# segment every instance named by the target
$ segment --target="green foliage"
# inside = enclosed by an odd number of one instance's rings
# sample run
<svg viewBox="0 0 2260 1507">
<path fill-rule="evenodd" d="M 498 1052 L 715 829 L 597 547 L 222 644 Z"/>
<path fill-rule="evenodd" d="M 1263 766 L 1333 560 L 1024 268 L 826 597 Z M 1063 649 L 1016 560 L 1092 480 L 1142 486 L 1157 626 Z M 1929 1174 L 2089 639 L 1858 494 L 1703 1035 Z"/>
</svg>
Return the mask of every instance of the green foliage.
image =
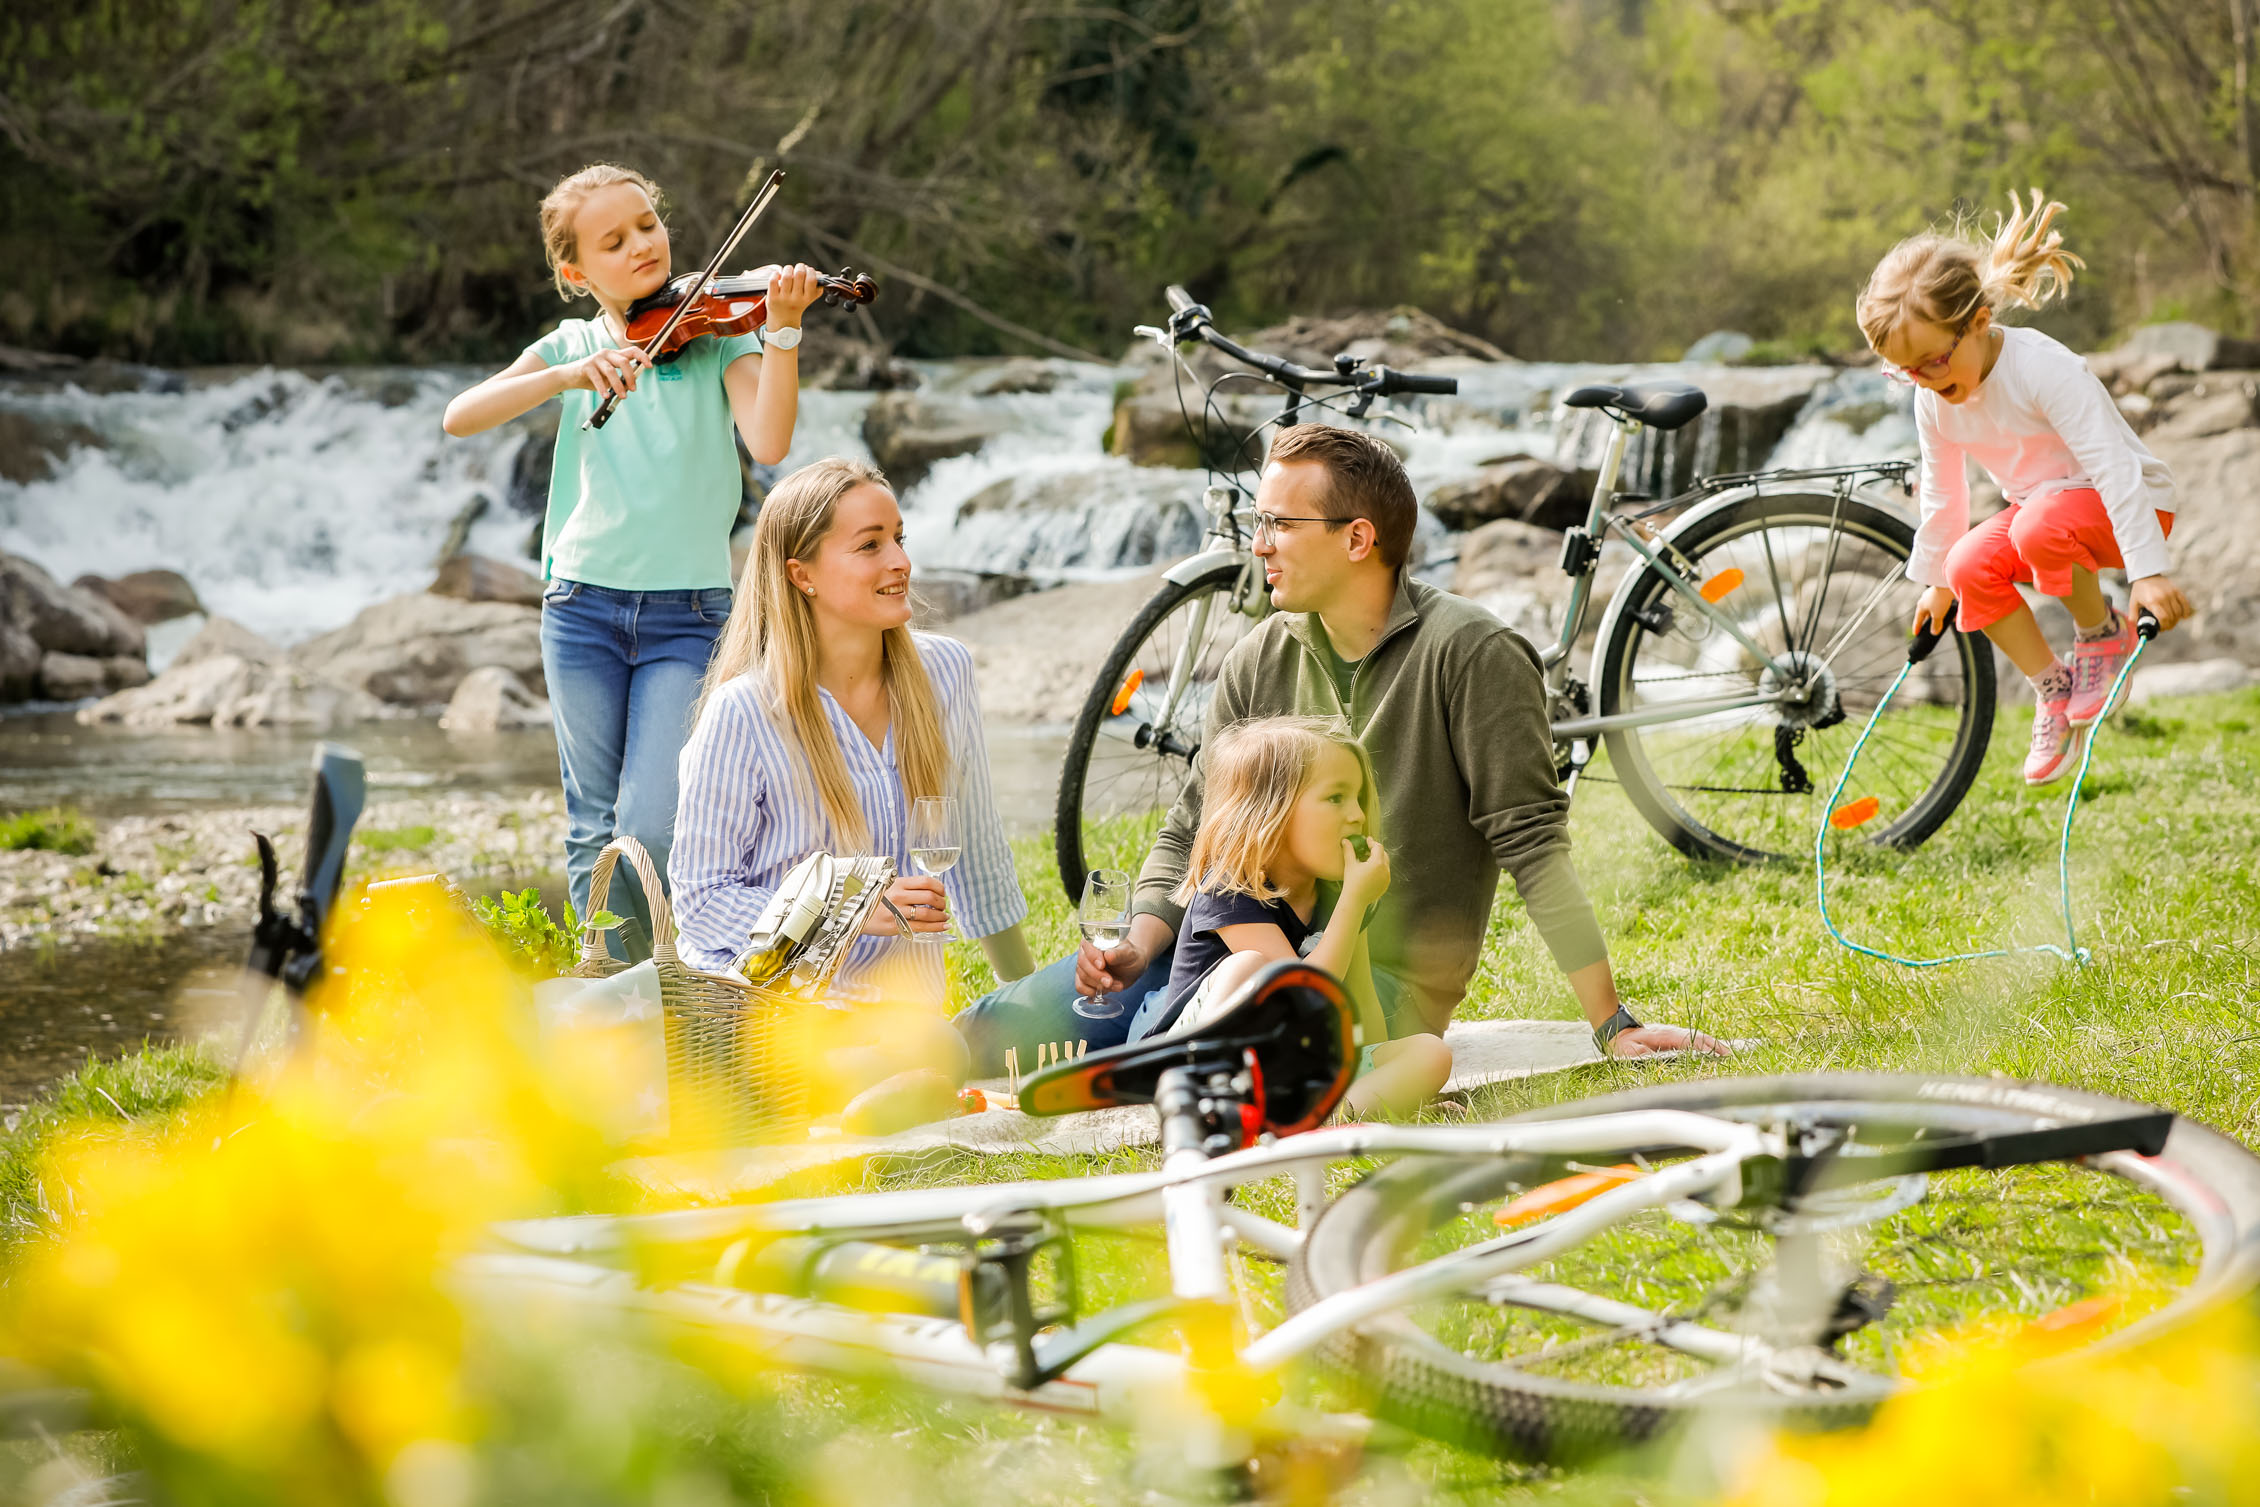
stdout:
<svg viewBox="0 0 2260 1507">
<path fill-rule="evenodd" d="M 663 13 L 596 0 L 240 0 L 213 6 L 14 7 L 0 23 L 0 234 L 12 275 L 0 298 L 0 340 L 165 361 L 504 358 L 561 313 L 544 276 L 533 209 L 546 184 L 593 159 L 631 160 L 668 188 L 677 265 L 695 263 L 753 179 L 780 160 L 795 170 L 781 214 L 748 251 L 866 265 L 887 290 L 870 316 L 909 355 L 1025 348 L 973 307 L 1092 351 L 1114 351 L 1179 280 L 1242 329 L 1291 313 L 1416 303 L 1523 356 L 1662 357 L 1711 328 L 1742 328 L 1784 356 L 1852 344 L 1851 295 L 1893 240 L 2037 181 L 2074 207 L 2064 229 L 2091 269 L 2051 327 L 2079 340 L 2170 312 L 2242 326 L 2260 306 L 2252 80 L 2238 80 L 2229 7 L 2041 0 L 1137 0 L 1102 8 L 999 7 L 988 0 L 731 0 Z M 896 268 L 964 295 L 929 297 Z"/>
<path fill-rule="evenodd" d="M 474 898 L 472 905 L 474 915 L 523 968 L 543 978 L 565 974 L 578 963 L 582 932 L 609 930 L 622 925 L 625 918 L 607 910 L 596 911 L 584 923 L 575 917 L 570 902 L 566 903 L 563 924 L 553 918 L 544 905 L 537 887 L 516 892 L 504 891 L 495 896 Z"/>
<path fill-rule="evenodd" d="M 77 856 L 89 855 L 94 849 L 94 833 L 91 823 L 73 807 L 51 807 L 0 819 L 0 850 L 42 850 Z"/>
</svg>

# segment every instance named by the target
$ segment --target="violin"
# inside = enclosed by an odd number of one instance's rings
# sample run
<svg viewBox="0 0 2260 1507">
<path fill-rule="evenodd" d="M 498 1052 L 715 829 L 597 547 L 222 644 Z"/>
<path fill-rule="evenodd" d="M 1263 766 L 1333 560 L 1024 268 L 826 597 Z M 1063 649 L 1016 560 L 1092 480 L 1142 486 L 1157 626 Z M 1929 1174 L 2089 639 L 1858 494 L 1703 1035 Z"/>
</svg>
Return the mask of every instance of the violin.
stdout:
<svg viewBox="0 0 2260 1507">
<path fill-rule="evenodd" d="M 676 312 L 700 282 L 703 274 L 688 272 L 629 306 L 625 327 L 627 339 L 645 348 L 656 365 L 672 361 L 690 341 L 703 336 L 738 336 L 753 332 L 765 322 L 767 283 L 750 274 L 714 279 L 678 318 Z M 845 267 L 837 276 L 819 274 L 820 302 L 838 308 L 871 304 L 878 292 L 872 279 Z"/>
</svg>

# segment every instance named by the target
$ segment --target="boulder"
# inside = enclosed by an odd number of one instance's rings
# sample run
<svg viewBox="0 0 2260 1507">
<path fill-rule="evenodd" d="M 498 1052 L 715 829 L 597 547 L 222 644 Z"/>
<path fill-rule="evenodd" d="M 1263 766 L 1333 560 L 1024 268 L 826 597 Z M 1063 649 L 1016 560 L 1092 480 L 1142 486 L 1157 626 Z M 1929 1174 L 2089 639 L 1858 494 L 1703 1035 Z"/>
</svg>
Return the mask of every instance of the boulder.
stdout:
<svg viewBox="0 0 2260 1507">
<path fill-rule="evenodd" d="M 463 678 L 440 721 L 441 728 L 455 735 L 473 735 L 552 725 L 551 703 L 532 692 L 518 676 L 501 666 L 487 665 L 473 670 Z"/>
<path fill-rule="evenodd" d="M 1013 394 L 1039 394 L 1053 392 L 1059 381 L 1059 371 L 1043 359 L 1030 357 L 1006 357 L 983 367 L 965 385 L 963 391 L 976 396 L 997 396 Z"/>
<path fill-rule="evenodd" d="M 491 509 L 490 499 L 483 493 L 474 493 L 451 520 L 438 555 L 439 562 L 444 563 L 465 551 L 473 526 Z"/>
<path fill-rule="evenodd" d="M 2122 358 L 2170 356 L 2182 370 L 2199 373 L 2220 369 L 2260 367 L 2260 342 L 2232 337 L 2191 322 L 2166 322 L 2139 327 L 2113 354 Z"/>
<path fill-rule="evenodd" d="M 976 452 L 999 432 L 998 420 L 971 405 L 909 392 L 889 392 L 873 400 L 865 412 L 861 431 L 874 459 L 898 492 L 907 492 L 927 475 L 936 461 Z"/>
<path fill-rule="evenodd" d="M 215 652 L 186 665 L 177 663 L 142 686 L 117 692 L 79 711 L 78 720 L 84 724 L 117 723 L 148 730 L 191 723 L 225 727 L 287 726 L 323 730 L 399 714 L 363 691 L 322 678 L 287 662 L 250 660 L 231 654 Z"/>
<path fill-rule="evenodd" d="M 141 655 L 145 648 L 144 628 L 101 597 L 59 583 L 41 567 L 22 557 L 0 554 L 0 613 L 45 650 L 99 657 L 123 654 Z"/>
<path fill-rule="evenodd" d="M 2148 665 L 2147 656 L 2128 689 L 2128 700 L 2139 703 L 2165 697 L 2236 691 L 2260 681 L 2260 671 L 2238 659 L 2222 657 L 2177 664 Z"/>
<path fill-rule="evenodd" d="M 949 621 L 1033 591 L 1037 585 L 1029 575 L 1011 572 L 989 572 L 943 569 L 915 572 L 911 585 L 920 627 Z"/>
<path fill-rule="evenodd" d="M 231 619 L 216 616 L 209 619 L 175 655 L 167 669 L 176 668 L 223 656 L 231 656 L 256 664 L 279 663 L 288 657 L 285 650 Z"/>
<path fill-rule="evenodd" d="M 36 696 L 44 652 L 30 634 L 4 618 L 0 618 L 0 701 L 20 701 Z"/>
<path fill-rule="evenodd" d="M 2163 375 L 2181 370 L 2180 358 L 2170 353 L 2132 351 L 2122 348 L 2116 351 L 2089 354 L 2084 358 L 2088 367 L 2113 393 L 2122 397 L 2142 394 Z"/>
<path fill-rule="evenodd" d="M 2154 662 L 2225 657 L 2260 665 L 2260 499 L 2252 483 L 2260 474 L 2260 427 L 2244 427 L 2189 439 L 2154 431 L 2145 441 L 2173 473 L 2176 486 L 2176 526 L 2170 538 L 2171 576 L 2187 593 L 2197 613 L 2188 623 L 2159 638 L 2145 657 L 2143 675 Z"/>
<path fill-rule="evenodd" d="M 73 582 L 74 588 L 106 600 L 130 618 L 146 626 L 207 611 L 190 582 L 178 572 L 166 568 L 133 572 L 114 579 L 91 574 L 82 575 Z"/>
<path fill-rule="evenodd" d="M 1108 452 L 1143 467 L 1234 470 L 1261 456 L 1267 443 L 1262 426 L 1278 412 L 1279 402 L 1219 393 L 1205 405 L 1190 385 L 1183 405 L 1173 391 L 1149 392 L 1137 389 L 1118 400 L 1106 439 Z M 1186 414 L 1191 413 L 1196 429 L 1188 429 Z"/>
<path fill-rule="evenodd" d="M 362 690 L 384 702 L 411 707 L 435 707 L 447 704 L 469 671 L 489 664 L 511 670 L 538 692 L 543 691 L 538 609 L 505 602 L 466 602 L 425 592 L 376 603 L 342 628 L 309 641 L 294 652 L 293 660 L 317 677 Z"/>
<path fill-rule="evenodd" d="M 543 586 L 540 578 L 514 564 L 478 554 L 453 554 L 443 562 L 429 590 L 432 594 L 469 602 L 502 602 L 539 608 Z"/>
<path fill-rule="evenodd" d="M 1582 519 L 1589 495 L 1579 489 L 1576 476 L 1550 463 L 1523 454 L 1487 463 L 1479 473 L 1438 484 L 1424 501 L 1430 512 L 1449 530 L 1465 530 L 1499 519 L 1512 519 L 1550 529 L 1566 529 Z"/>
<path fill-rule="evenodd" d="M 1034 724 L 1069 725 L 1075 720 L 1110 649 L 1140 608 L 1160 585 L 1158 572 L 1135 577 L 1069 584 L 1024 596 L 970 614 L 950 624 L 949 635 L 971 647 L 983 715 L 990 725 Z"/>
<path fill-rule="evenodd" d="M 101 447 L 101 435 L 82 424 L 10 409 L 0 411 L 0 479 L 24 485 L 46 480 L 53 474 L 55 463 L 80 446 Z"/>
<path fill-rule="evenodd" d="M 1731 364 L 1750 354 L 1757 344 L 1754 338 L 1738 331 L 1720 330 L 1703 336 L 1687 347 L 1681 358 L 1682 362 Z"/>
<path fill-rule="evenodd" d="M 800 347 L 799 370 L 803 388 L 854 391 L 882 391 L 917 388 L 921 383 L 918 371 L 881 344 L 836 331 L 828 331 Z"/>
<path fill-rule="evenodd" d="M 556 439 L 555 430 L 537 431 L 529 435 L 513 456 L 504 491 L 505 502 L 512 511 L 531 518 L 541 519 L 546 516 Z"/>
<path fill-rule="evenodd" d="M 2169 403 L 2155 403 L 2145 432 L 2158 440 L 2199 439 L 2251 426 L 2260 418 L 2260 375 L 2238 372 L 2204 376 Z"/>
<path fill-rule="evenodd" d="M 43 656 L 39 672 L 39 692 L 45 699 L 62 702 L 77 701 L 101 695 L 108 689 L 104 659 L 52 651 Z"/>
</svg>

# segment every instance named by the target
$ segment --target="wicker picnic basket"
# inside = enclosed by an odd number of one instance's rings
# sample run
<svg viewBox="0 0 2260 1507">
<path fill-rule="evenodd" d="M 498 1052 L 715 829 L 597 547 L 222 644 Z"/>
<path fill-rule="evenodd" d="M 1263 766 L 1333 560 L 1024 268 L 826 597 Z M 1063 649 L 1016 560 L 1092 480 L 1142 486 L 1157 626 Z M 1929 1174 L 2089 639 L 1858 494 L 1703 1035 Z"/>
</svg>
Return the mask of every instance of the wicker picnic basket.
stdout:
<svg viewBox="0 0 2260 1507">
<path fill-rule="evenodd" d="M 612 877 L 623 856 L 635 870 L 652 915 L 653 953 L 660 986 L 668 1074 L 670 1139 L 684 1146 L 742 1145 L 797 1132 L 808 1120 L 806 1075 L 793 1043 L 804 1039 L 808 1012 L 823 1007 L 801 998 L 755 989 L 741 978 L 690 968 L 677 953 L 675 919 L 648 850 L 631 837 L 618 837 L 603 849 L 591 877 L 590 914 L 606 909 Z M 587 932 L 574 977 L 600 978 L 616 973 L 627 966 L 608 954 L 604 932 Z"/>
</svg>

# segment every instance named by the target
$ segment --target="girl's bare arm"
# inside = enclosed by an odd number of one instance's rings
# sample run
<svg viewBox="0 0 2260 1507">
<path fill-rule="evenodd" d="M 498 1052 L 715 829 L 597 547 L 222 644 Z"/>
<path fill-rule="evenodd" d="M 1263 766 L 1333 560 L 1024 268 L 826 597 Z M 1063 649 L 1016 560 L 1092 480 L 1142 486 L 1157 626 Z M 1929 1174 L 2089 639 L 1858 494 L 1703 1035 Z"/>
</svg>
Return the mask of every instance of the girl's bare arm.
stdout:
<svg viewBox="0 0 2260 1507">
<path fill-rule="evenodd" d="M 651 363 L 638 348 L 602 349 L 584 360 L 557 366 L 548 365 L 536 351 L 527 350 L 509 367 L 458 395 L 447 407 L 442 426 L 450 436 L 465 437 L 488 430 L 521 415 L 565 391 L 582 388 L 607 394 L 633 392 L 639 371 Z"/>
</svg>

